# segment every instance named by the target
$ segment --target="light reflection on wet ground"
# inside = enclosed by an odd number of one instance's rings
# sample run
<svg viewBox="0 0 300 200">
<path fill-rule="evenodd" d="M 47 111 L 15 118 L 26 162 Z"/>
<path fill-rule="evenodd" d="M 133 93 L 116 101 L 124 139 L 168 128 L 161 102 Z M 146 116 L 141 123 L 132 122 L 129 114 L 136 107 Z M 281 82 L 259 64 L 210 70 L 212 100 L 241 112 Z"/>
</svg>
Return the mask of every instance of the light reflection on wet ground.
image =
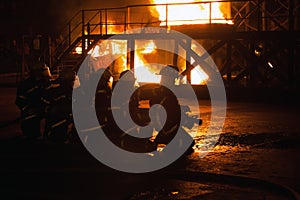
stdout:
<svg viewBox="0 0 300 200">
<path fill-rule="evenodd" d="M 206 134 L 210 122 L 211 110 L 209 101 L 199 101 L 200 109 L 200 116 L 204 123 L 198 129 L 193 131 L 198 133 L 195 139 L 197 143 L 195 153 L 187 157 L 185 165 L 180 165 L 181 170 L 197 172 L 243 176 L 266 180 L 277 183 L 283 184 L 299 192 L 300 192 L 300 144 L 299 107 L 283 105 L 250 103 L 229 102 L 227 106 L 227 113 L 224 128 L 211 137 L 212 140 L 220 134 L 217 145 L 203 158 L 199 157 L 205 149 L 201 145 Z M 199 181 L 168 179 L 163 177 L 150 189 L 145 187 L 126 195 L 126 199 L 222 199 L 243 199 L 285 199 L 274 191 L 270 192 L 257 188 L 241 187 L 224 183 L 221 184 L 208 182 L 206 183 Z M 18 116 L 18 111 L 14 106 L 14 94 L 15 90 L 2 89 L 7 96 L 1 98 L 0 104 L 2 112 L 1 122 L 6 122 L 12 120 Z M 18 124 L 13 124 L 10 126 L 1 128 L 1 137 L 15 136 L 20 134 Z M 43 156 L 44 163 L 54 168 L 49 170 L 53 170 L 60 167 L 59 164 L 51 163 Z M 65 167 L 77 170 L 85 171 L 84 165 L 78 169 L 68 163 Z M 136 187 L 138 184 L 128 184 L 128 187 Z M 196 111 L 198 108 L 192 107 L 192 111 Z M 1 153 L 1 158 L 8 156 Z M 101 189 L 98 196 L 101 196 Z M 106 181 L 111 180 L 106 177 Z M 32 157 L 31 153 L 28 157 Z"/>
<path fill-rule="evenodd" d="M 292 188 L 300 193 L 300 146 L 299 107 L 284 105 L 252 103 L 229 102 L 227 106 L 227 112 L 223 130 L 219 132 L 206 137 L 207 129 L 210 124 L 211 112 L 210 101 L 199 101 L 201 118 L 204 122 L 199 128 L 195 138 L 196 142 L 195 153 L 189 157 L 190 162 L 186 169 L 192 171 L 198 171 L 212 173 L 234 175 L 243 176 L 261 179 L 285 185 Z M 203 148 L 203 139 L 214 141 L 216 137 L 220 137 L 217 144 L 211 151 L 206 152 L 206 148 Z M 198 108 L 192 108 L 194 112 Z M 205 157 L 201 158 L 204 153 Z M 270 199 L 278 199 L 273 197 Z"/>
</svg>

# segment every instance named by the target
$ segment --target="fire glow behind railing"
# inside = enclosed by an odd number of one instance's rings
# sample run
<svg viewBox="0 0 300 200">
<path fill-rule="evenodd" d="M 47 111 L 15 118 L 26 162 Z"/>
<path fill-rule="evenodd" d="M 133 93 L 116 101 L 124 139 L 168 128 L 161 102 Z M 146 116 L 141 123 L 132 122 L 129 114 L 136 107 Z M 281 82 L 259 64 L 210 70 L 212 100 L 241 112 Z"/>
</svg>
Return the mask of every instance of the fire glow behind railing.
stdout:
<svg viewBox="0 0 300 200">
<path fill-rule="evenodd" d="M 201 24 L 210 24 L 214 23 L 223 24 L 233 24 L 231 17 L 230 2 L 203 1 L 203 2 L 187 0 L 151 0 L 154 6 L 148 7 L 149 10 L 153 18 L 157 18 L 160 22 L 160 26 L 173 26 L 178 25 Z M 136 45 L 136 49 L 142 49 L 135 52 L 134 66 L 140 68 L 139 70 L 135 70 L 135 75 L 138 82 L 159 82 L 160 78 L 151 67 L 147 66 L 147 60 L 145 56 L 153 55 L 157 47 L 156 46 L 155 41 L 150 40 L 140 44 L 142 46 Z M 96 46 L 88 53 L 95 57 L 100 56 L 103 54 L 102 50 L 110 52 L 114 58 L 122 55 L 126 55 L 126 42 L 113 43 L 110 49 L 102 49 L 100 52 L 100 48 Z M 191 84 L 199 85 L 200 84 L 206 84 L 206 82 L 209 78 L 207 74 L 202 69 L 198 64 L 191 72 Z M 107 25 L 110 24 L 114 24 L 114 22 L 105 22 L 107 34 L 115 34 L 120 32 L 120 26 Z M 123 70 L 130 68 L 126 62 L 126 57 L 122 56 L 121 62 L 118 63 Z M 80 47 L 77 47 L 76 52 L 81 53 Z M 129 26 L 131 21 L 127 22 L 129 24 L 124 26 Z"/>
</svg>

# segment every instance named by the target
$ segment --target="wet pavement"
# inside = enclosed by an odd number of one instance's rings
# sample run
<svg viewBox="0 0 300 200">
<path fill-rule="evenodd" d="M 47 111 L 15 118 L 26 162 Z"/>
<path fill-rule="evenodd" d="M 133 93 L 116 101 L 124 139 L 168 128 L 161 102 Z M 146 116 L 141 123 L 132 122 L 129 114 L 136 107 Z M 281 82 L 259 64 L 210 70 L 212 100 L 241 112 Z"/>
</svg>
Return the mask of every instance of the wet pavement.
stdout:
<svg viewBox="0 0 300 200">
<path fill-rule="evenodd" d="M 14 106 L 15 88 L 0 88 L 1 95 L 0 100 L 1 115 L 0 120 L 0 157 L 1 161 L 0 172 L 1 179 L 0 184 L 0 195 L 1 199 L 93 199 L 293 199 L 293 192 L 300 192 L 300 137 L 299 114 L 300 108 L 289 104 L 255 103 L 229 102 L 227 108 L 227 115 L 223 130 L 219 130 L 220 137 L 216 146 L 211 152 L 205 152 L 201 145 L 203 139 L 210 123 L 211 111 L 209 100 L 199 100 L 201 118 L 204 122 L 197 131 L 196 142 L 197 140 L 196 152 L 191 155 L 182 158 L 168 167 L 153 173 L 139 174 L 131 174 L 119 172 L 106 167 L 95 159 L 79 144 L 68 145 L 41 141 L 31 143 L 20 138 L 19 122 L 15 120 L 19 114 L 18 109 Z M 201 158 L 202 153 L 208 153 L 205 157 Z"/>
</svg>

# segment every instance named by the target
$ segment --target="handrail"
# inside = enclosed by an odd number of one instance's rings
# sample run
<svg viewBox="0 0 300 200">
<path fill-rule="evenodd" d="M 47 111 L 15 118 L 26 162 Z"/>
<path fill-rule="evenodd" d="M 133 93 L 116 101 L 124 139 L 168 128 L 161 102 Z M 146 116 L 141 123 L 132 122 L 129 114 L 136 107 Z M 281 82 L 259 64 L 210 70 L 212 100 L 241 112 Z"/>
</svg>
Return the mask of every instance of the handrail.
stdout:
<svg viewBox="0 0 300 200">
<path fill-rule="evenodd" d="M 61 40 L 53 54 L 58 60 L 79 36 L 84 42 L 83 36 L 87 34 L 91 34 L 95 32 L 99 29 L 99 34 L 102 35 L 112 34 L 108 30 L 108 26 L 124 26 L 121 29 L 126 32 L 130 26 L 137 26 L 135 25 L 145 26 L 154 25 L 163 22 L 167 27 L 170 22 L 173 22 L 166 13 L 165 20 L 158 20 L 150 15 L 149 16 L 151 21 L 144 22 L 143 18 L 139 21 L 132 21 L 130 17 L 134 13 L 133 8 L 151 7 L 158 6 L 165 6 L 168 13 L 169 6 L 188 5 L 193 5 L 210 4 L 210 11 L 208 24 L 212 24 L 211 7 L 212 3 L 231 3 L 231 6 L 235 4 L 241 6 L 234 10 L 235 14 L 231 13 L 231 17 L 223 20 L 232 20 L 234 23 L 234 30 L 240 30 L 244 24 L 245 29 L 250 28 L 254 30 L 259 30 L 260 23 L 254 24 L 255 25 L 248 24 L 247 19 L 250 19 L 253 13 L 262 11 L 266 13 L 260 20 L 270 20 L 274 22 L 283 30 L 283 28 L 272 15 L 261 7 L 262 2 L 266 2 L 266 0 L 261 0 L 258 2 L 254 0 L 218 0 L 214 1 L 189 2 L 175 3 L 149 4 L 140 4 L 117 7 L 104 8 L 88 9 L 78 11 L 72 16 L 61 32 L 62 41 Z M 112 21 L 111 17 L 120 13 L 124 13 L 120 19 L 121 20 Z M 255 7 L 246 12 L 246 2 Z M 94 12 L 91 17 L 86 13 L 90 13 Z M 89 32 L 87 33 L 85 27 L 88 27 Z M 186 20 L 174 20 L 183 22 Z"/>
<path fill-rule="evenodd" d="M 213 2 L 207 1 L 203 2 L 183 3 L 158 4 L 146 4 L 132 5 L 121 7 L 113 8 L 91 9 L 82 10 L 76 13 L 69 21 L 61 33 L 62 40 L 61 40 L 53 54 L 58 60 L 63 55 L 65 50 L 67 50 L 78 37 L 82 37 L 85 33 L 85 27 L 88 26 L 88 30 L 92 32 L 96 30 L 99 26 L 102 34 L 103 26 L 105 29 L 104 35 L 108 34 L 107 27 L 112 26 L 124 25 L 123 31 L 127 30 L 128 26 L 133 25 L 139 25 L 143 26 L 159 22 L 160 21 L 148 22 L 150 21 L 144 22 L 131 22 L 127 17 L 129 10 L 129 8 L 143 7 L 154 6 L 164 6 L 168 7 L 170 5 L 185 5 L 192 4 L 207 3 L 211 4 Z M 108 21 L 107 13 L 111 11 L 121 11 L 125 14 L 124 21 L 120 22 L 121 21 L 112 22 Z M 86 12 L 96 12 L 89 19 L 84 22 L 84 18 Z M 100 22 L 89 24 L 97 17 L 95 16 L 100 15 Z M 81 30 L 77 34 L 75 33 L 77 29 L 81 29 L 79 28 L 80 24 L 82 26 Z M 105 18 L 103 23 L 102 15 L 104 11 Z M 168 16 L 166 16 L 166 23 L 168 20 Z M 90 27 L 92 24 L 93 28 L 91 30 Z M 64 31 L 68 32 L 64 35 Z M 73 27 L 72 24 L 76 24 Z M 90 35 L 90 32 L 86 33 Z M 82 39 L 82 43 L 85 41 Z"/>
<path fill-rule="evenodd" d="M 85 11 L 89 11 L 106 10 L 115 10 L 131 8 L 138 7 L 150 7 L 154 6 L 175 5 L 185 5 L 200 4 L 217 3 L 221 3 L 232 2 L 230 3 L 239 2 L 244 2 L 255 1 L 253 0 L 213 0 L 211 1 L 206 1 L 188 2 L 181 2 L 169 3 L 151 4 L 138 4 L 125 6 L 117 7 L 104 8 L 94 9 L 85 9 Z"/>
</svg>

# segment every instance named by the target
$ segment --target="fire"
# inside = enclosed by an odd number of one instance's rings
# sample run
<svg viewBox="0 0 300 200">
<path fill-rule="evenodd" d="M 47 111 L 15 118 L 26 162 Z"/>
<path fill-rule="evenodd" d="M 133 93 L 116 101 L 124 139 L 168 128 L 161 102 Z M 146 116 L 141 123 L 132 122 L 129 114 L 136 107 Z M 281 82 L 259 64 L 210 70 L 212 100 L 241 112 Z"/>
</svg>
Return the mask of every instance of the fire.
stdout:
<svg viewBox="0 0 300 200">
<path fill-rule="evenodd" d="M 75 49 L 75 52 L 74 53 L 78 54 L 82 54 L 82 47 L 81 46 L 77 46 Z M 89 40 L 85 39 L 85 45 L 86 49 L 85 47 L 86 50 L 88 46 L 88 41 Z"/>
<path fill-rule="evenodd" d="M 169 25 L 168 26 L 174 25 L 193 24 L 221 23 L 224 24 L 234 24 L 230 19 L 231 18 L 230 9 L 230 2 L 215 2 L 212 0 L 206 1 L 202 3 L 197 1 L 189 0 L 152 0 L 152 3 L 157 4 L 171 4 L 166 7 L 165 5 L 155 6 L 154 10 L 152 10 L 153 15 L 159 18 L 161 22 L 161 26 Z M 194 4 L 183 4 L 179 5 L 178 3 L 191 3 L 194 2 L 199 2 Z"/>
<path fill-rule="evenodd" d="M 121 26 L 119 26 L 113 25 L 117 23 L 118 22 L 111 20 L 110 19 L 107 23 L 107 25 L 103 25 L 102 30 L 105 34 L 119 34 L 123 32 L 123 30 Z M 73 53 L 78 54 L 82 54 L 82 47 L 80 46 L 75 47 L 75 48 Z M 95 31 L 88 33 L 85 29 L 84 33 L 85 35 L 94 34 L 99 34 L 101 33 L 97 30 L 93 30 Z M 88 39 L 85 39 L 85 44 L 86 50 L 88 47 Z M 97 50 L 91 50 L 87 53 L 90 54 L 93 52 L 100 52 Z M 98 55 L 93 55 L 96 56 Z"/>
<path fill-rule="evenodd" d="M 126 59 L 127 52 L 126 41 L 122 41 L 112 40 L 114 41 L 105 42 L 105 41 L 97 45 L 91 50 L 88 53 L 94 58 L 99 58 L 97 62 L 103 61 L 107 56 L 116 59 L 114 63 L 114 67 L 119 73 L 127 69 L 128 69 Z M 145 60 L 144 55 L 149 54 L 155 52 L 156 46 L 154 42 L 152 40 L 148 41 L 144 41 L 139 43 L 137 42 L 135 49 L 136 49 L 135 53 L 134 64 L 135 67 L 134 72 L 138 83 L 139 82 L 147 82 L 160 83 L 160 76 L 155 74 L 151 67 L 147 63 L 146 58 Z M 93 67 L 94 67 L 95 72 L 98 68 L 96 62 Z"/>
<path fill-rule="evenodd" d="M 202 70 L 200 66 L 195 67 L 192 71 L 191 69 L 191 84 L 199 85 L 203 85 L 206 84 L 206 83 L 209 78 L 209 76 Z"/>
<path fill-rule="evenodd" d="M 153 57 L 156 52 L 157 47 L 152 39 L 147 41 L 136 41 L 134 60 L 134 71 L 137 82 L 160 83 L 161 76 L 156 74 L 159 72 L 150 65 L 145 57 L 149 55 Z M 105 41 L 97 45 L 91 50 L 88 53 L 94 58 L 98 58 L 93 66 L 95 71 L 99 68 L 97 62 L 105 62 L 105 59 L 113 58 L 117 60 L 114 63 L 115 66 L 113 68 L 119 73 L 127 69 L 128 69 L 127 58 L 127 52 L 126 41 L 113 40 L 109 42 Z M 200 85 L 205 84 L 209 78 L 207 74 L 203 71 L 198 64 L 191 72 L 191 84 Z M 187 83 L 186 77 L 181 81 L 182 85 Z M 191 63 L 193 63 L 193 59 L 191 59 Z"/>
<path fill-rule="evenodd" d="M 151 12 L 152 16 L 159 19 L 161 26 L 169 26 L 189 24 L 206 24 L 210 23 L 233 24 L 231 17 L 230 2 L 219 2 L 212 0 L 199 1 L 195 0 L 151 0 L 151 3 L 161 5 L 151 6 Z M 165 55 L 158 53 L 160 43 L 155 44 L 156 40 L 148 40 L 140 41 L 136 40 L 134 58 L 134 72 L 138 83 L 139 82 L 151 82 L 160 83 L 160 76 L 156 74 L 158 72 L 155 66 L 151 66 L 148 61 L 152 61 L 155 56 L 163 57 Z M 115 59 L 112 64 L 113 73 L 118 74 L 125 70 L 130 68 L 131 63 L 128 63 L 128 57 L 127 41 L 115 40 L 108 43 L 102 42 L 88 52 L 93 58 L 100 58 L 98 59 L 93 59 L 106 64 L 105 60 Z M 198 64 L 191 72 L 190 80 L 192 84 L 206 84 L 209 78 L 209 77 Z M 106 25 L 101 27 L 101 33 L 114 34 L 118 34 L 124 32 L 123 26 L 117 24 L 116 20 L 109 19 Z M 81 54 L 82 50 L 80 46 L 75 48 L 76 53 Z M 187 77 L 182 78 L 184 79 L 177 81 L 181 83 L 187 83 Z M 97 64 L 94 64 L 95 71 L 101 65 Z M 184 70 L 184 65 L 179 65 L 180 70 Z M 99 33 L 85 33 L 86 34 L 101 34 Z M 197 50 L 192 47 L 191 48 L 197 53 Z M 86 39 L 85 46 L 88 46 Z M 168 59 L 170 55 L 164 57 Z M 187 60 L 191 63 L 192 60 Z M 161 61 L 165 62 L 162 58 Z"/>
<path fill-rule="evenodd" d="M 151 41 L 145 44 L 144 46 L 144 50 L 141 52 L 145 54 L 152 53 L 154 51 L 155 51 L 156 46 L 152 40 Z"/>
<path fill-rule="evenodd" d="M 102 66 L 106 64 L 103 63 L 109 63 L 114 65 L 114 72 L 120 73 L 125 70 L 127 70 L 126 55 L 127 50 L 126 47 L 126 41 L 116 40 L 107 40 L 100 43 L 99 43 L 95 46 L 88 52 L 89 53 L 93 59 L 98 61 L 93 64 L 94 71 L 96 71 L 100 68 L 98 64 L 96 63 L 102 63 L 101 67 Z M 111 61 L 114 60 L 113 64 Z"/>
<path fill-rule="evenodd" d="M 79 46 L 75 48 L 76 55 L 77 54 L 82 54 L 82 47 Z"/>
<path fill-rule="evenodd" d="M 155 72 L 151 71 L 151 66 L 147 65 L 144 56 L 144 54 L 150 54 L 155 52 L 156 47 L 155 43 L 151 40 L 147 42 L 146 42 L 140 50 L 140 46 L 136 46 L 136 49 L 138 49 L 135 53 L 135 64 L 134 62 L 135 70 L 134 69 L 137 82 L 144 82 L 159 83 L 161 78 L 160 76 L 155 74 Z"/>
</svg>

